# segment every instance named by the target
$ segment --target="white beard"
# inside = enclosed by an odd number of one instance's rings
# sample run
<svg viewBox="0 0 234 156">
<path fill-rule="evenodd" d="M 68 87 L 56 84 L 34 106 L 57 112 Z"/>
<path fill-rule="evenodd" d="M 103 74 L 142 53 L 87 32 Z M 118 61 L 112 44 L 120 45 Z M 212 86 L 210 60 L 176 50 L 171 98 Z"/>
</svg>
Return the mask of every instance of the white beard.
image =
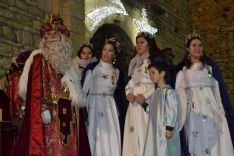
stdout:
<svg viewBox="0 0 234 156">
<path fill-rule="evenodd" d="M 42 49 L 42 55 L 44 56 L 45 60 L 47 60 L 55 71 L 62 74 L 65 74 L 66 70 L 68 70 L 71 65 L 72 61 L 71 57 L 72 53 L 72 50 L 71 45 L 67 37 L 65 37 L 62 33 L 61 37 L 61 41 L 58 41 L 48 42 L 44 39 L 43 38 L 40 44 L 40 49 Z"/>
</svg>

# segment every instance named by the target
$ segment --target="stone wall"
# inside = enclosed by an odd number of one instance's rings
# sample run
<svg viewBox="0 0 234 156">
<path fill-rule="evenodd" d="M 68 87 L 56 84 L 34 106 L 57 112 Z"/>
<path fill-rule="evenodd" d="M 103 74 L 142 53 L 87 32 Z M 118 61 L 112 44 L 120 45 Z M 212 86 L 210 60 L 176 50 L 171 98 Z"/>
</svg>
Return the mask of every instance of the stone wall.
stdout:
<svg viewBox="0 0 234 156">
<path fill-rule="evenodd" d="M 129 7 L 132 11 L 132 15 L 139 19 L 139 15 L 137 16 L 136 17 L 137 13 L 133 13 L 136 12 L 141 13 L 141 8 L 146 8 L 148 16 L 148 22 L 149 22 L 151 26 L 158 28 L 158 32 L 155 34 L 157 45 L 158 43 L 159 48 L 163 48 L 168 47 L 172 48 L 176 56 L 174 60 L 174 63 L 178 63 L 182 58 L 185 52 L 184 41 L 184 39 L 187 33 L 191 31 L 192 26 L 191 19 L 191 13 L 189 8 L 189 4 L 187 0 L 144 0 L 146 1 L 138 0 L 125 0 L 127 1 L 123 1 L 130 6 L 134 6 L 133 7 Z"/>
<path fill-rule="evenodd" d="M 84 39 L 85 26 L 84 21 L 84 0 L 27 0 L 1 0 L 0 3 L 0 77 L 4 76 L 8 70 L 11 63 L 12 57 L 17 56 L 21 52 L 27 50 L 32 50 L 38 47 L 40 39 L 39 33 L 39 29 L 42 23 L 46 22 L 52 10 L 53 10 L 53 13 L 58 14 L 63 17 L 65 25 L 67 25 L 69 30 L 71 30 L 71 40 L 73 44 L 74 54 Z"/>
<path fill-rule="evenodd" d="M 176 56 L 174 62 L 176 63 L 181 60 L 185 52 L 184 39 L 187 33 L 193 30 L 199 31 L 204 39 L 204 49 L 209 56 L 217 62 L 225 79 L 232 102 L 234 103 L 234 37 L 234 4 L 233 0 L 209 0 L 205 1 L 201 0 L 148 0 L 144 2 L 139 0 L 127 0 L 123 3 L 129 5 L 125 7 L 130 10 L 131 15 L 137 18 L 140 18 L 140 11 L 144 6 L 149 12 L 149 21 L 151 25 L 158 28 L 159 30 L 155 37 L 160 48 L 169 47 L 173 49 Z M 46 0 L 0 0 L 0 77 L 4 76 L 10 65 L 12 57 L 17 55 L 21 52 L 27 50 L 32 50 L 38 47 L 40 39 L 38 30 L 41 24 L 47 20 L 51 10 L 60 14 L 63 18 L 65 23 L 71 31 L 71 38 L 74 50 L 77 50 L 82 43 L 95 32 L 89 33 L 85 25 L 85 15 L 86 11 L 94 10 L 98 3 L 103 3 L 100 1 L 95 1 L 92 9 L 92 5 L 83 0 L 54 0 L 50 1 Z M 127 35 L 131 38 L 134 45 L 136 30 L 132 28 L 128 18 L 114 16 L 114 19 L 109 19 L 108 22 L 116 24 L 125 30 Z M 162 10 L 159 14 L 157 9 Z M 134 4 L 134 8 L 130 7 Z M 151 6 L 157 6 L 156 8 Z"/>
<path fill-rule="evenodd" d="M 197 30 L 203 38 L 203 44 L 205 52 L 213 59 L 216 61 L 220 69 L 225 80 L 225 83 L 228 89 L 229 94 L 234 108 L 234 1 L 232 0 L 190 0 L 190 6 L 192 14 L 192 18 L 193 30 Z"/>
<path fill-rule="evenodd" d="M 86 36 L 92 37 L 89 32 L 85 26 L 85 14 L 87 10 L 94 10 L 98 3 L 101 3 L 99 6 L 103 6 L 101 1 L 96 1 L 92 5 L 87 3 L 83 0 L 50 0 L 52 1 L 44 0 L 1 0 L 0 5 L 0 77 L 4 75 L 10 66 L 12 57 L 17 55 L 24 50 L 32 50 L 38 47 L 40 39 L 38 30 L 44 21 L 45 23 L 52 9 L 55 14 L 59 13 L 63 18 L 65 23 L 71 31 L 71 38 L 74 50 L 77 50 L 83 41 L 88 40 Z M 141 10 L 144 6 L 149 11 L 149 22 L 160 30 L 156 35 L 157 42 L 160 48 L 169 47 L 173 48 L 176 54 L 175 62 L 179 61 L 181 56 L 184 52 L 184 35 L 191 30 L 190 14 L 188 9 L 186 0 L 181 1 L 175 0 L 158 0 L 155 2 L 151 1 L 159 6 L 166 12 L 160 15 L 154 14 L 155 10 L 151 10 L 141 1 L 136 2 L 138 5 L 134 8 L 127 6 L 132 16 L 138 19 L 141 18 Z M 114 16 L 114 19 L 108 21 L 111 22 L 118 25 L 125 30 L 128 35 L 132 40 L 133 44 L 135 44 L 135 36 L 137 32 L 129 20 L 129 18 Z M 130 0 L 123 2 L 127 4 L 132 1 Z M 104 1 L 102 2 L 106 4 L 108 2 Z M 134 0 L 132 3 L 137 4 Z"/>
<path fill-rule="evenodd" d="M 85 39 L 85 22 L 84 24 L 85 18 L 85 0 L 62 0 L 63 2 L 61 6 L 59 6 L 63 8 L 62 14 L 63 14 L 62 16 L 65 21 L 65 23 L 71 31 L 71 36 L 70 36 L 72 44 L 73 49 L 75 50 L 73 52 L 74 56 L 77 52 L 77 51 Z"/>
<path fill-rule="evenodd" d="M 189 9 L 189 5 L 187 0 L 156 0 L 156 4 L 160 6 L 166 12 L 161 15 L 154 18 L 156 24 L 159 30 L 156 36 L 156 39 L 159 46 L 161 48 L 169 47 L 173 49 L 175 56 L 174 62 L 175 64 L 181 61 L 186 51 L 185 50 L 185 37 L 187 33 L 191 31 L 192 26 L 191 19 L 191 13 Z"/>
<path fill-rule="evenodd" d="M 39 8 L 37 1 L 33 0 L 1 0 L 0 3 L 0 60 L 0 76 L 3 76 L 8 69 L 11 63 L 11 57 L 18 55 L 22 51 L 26 50 L 30 50 L 38 46 L 39 38 L 40 40 L 38 29 L 43 21 L 44 17 L 45 17 L 46 11 Z"/>
</svg>

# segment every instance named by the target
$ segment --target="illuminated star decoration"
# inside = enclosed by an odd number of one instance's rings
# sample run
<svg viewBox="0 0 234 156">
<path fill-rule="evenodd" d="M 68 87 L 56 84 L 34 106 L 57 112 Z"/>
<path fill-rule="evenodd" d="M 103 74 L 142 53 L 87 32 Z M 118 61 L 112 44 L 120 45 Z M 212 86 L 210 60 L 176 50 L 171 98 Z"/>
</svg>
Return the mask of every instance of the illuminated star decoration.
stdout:
<svg viewBox="0 0 234 156">
<path fill-rule="evenodd" d="M 117 7 L 102 7 L 95 10 L 87 14 L 87 17 L 91 19 L 93 22 L 93 24 L 91 30 L 92 31 L 99 23 L 101 21 L 107 17 L 112 15 L 115 14 L 121 14 L 127 16 L 125 15 L 129 15 L 128 14 L 125 9 L 121 1 L 119 0 L 108 0 L 112 3 Z"/>
<path fill-rule="evenodd" d="M 148 32 L 153 35 L 154 34 L 158 31 L 158 29 L 150 26 L 148 22 L 146 11 L 146 10 L 144 7 L 142 10 L 142 16 L 141 20 L 136 20 L 134 17 L 133 22 L 136 26 L 140 32 Z"/>
</svg>

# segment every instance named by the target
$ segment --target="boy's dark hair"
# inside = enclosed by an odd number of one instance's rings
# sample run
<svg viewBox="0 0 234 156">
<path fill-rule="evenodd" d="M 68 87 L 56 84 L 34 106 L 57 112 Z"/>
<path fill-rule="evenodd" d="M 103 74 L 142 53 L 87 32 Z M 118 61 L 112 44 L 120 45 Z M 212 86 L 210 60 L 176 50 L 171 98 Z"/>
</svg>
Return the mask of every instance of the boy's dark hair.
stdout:
<svg viewBox="0 0 234 156">
<path fill-rule="evenodd" d="M 148 69 L 152 68 L 156 68 L 159 72 L 160 74 L 163 70 L 165 73 L 165 77 L 164 77 L 166 84 L 170 84 L 171 76 L 170 72 L 170 68 L 168 64 L 166 62 L 162 61 L 155 61 L 151 63 L 150 63 L 148 67 Z"/>
</svg>

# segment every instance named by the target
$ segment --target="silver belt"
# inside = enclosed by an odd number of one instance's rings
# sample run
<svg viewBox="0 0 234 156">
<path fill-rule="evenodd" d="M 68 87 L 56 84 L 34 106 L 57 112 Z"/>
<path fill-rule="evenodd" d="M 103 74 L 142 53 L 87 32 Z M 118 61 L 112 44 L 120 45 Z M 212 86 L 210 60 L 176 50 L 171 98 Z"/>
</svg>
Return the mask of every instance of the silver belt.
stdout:
<svg viewBox="0 0 234 156">
<path fill-rule="evenodd" d="M 113 94 L 109 94 L 104 92 L 102 93 L 89 93 L 89 95 L 95 95 L 108 96 L 113 96 Z"/>
</svg>

